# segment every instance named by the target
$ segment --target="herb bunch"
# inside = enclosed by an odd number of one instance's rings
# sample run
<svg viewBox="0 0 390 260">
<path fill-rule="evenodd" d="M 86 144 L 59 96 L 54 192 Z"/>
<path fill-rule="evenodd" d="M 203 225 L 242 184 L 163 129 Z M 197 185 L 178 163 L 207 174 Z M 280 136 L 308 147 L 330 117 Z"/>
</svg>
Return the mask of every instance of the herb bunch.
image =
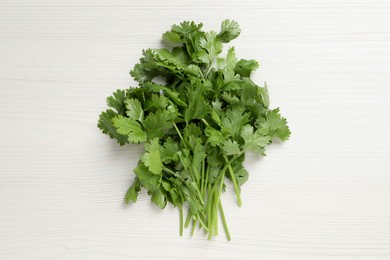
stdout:
<svg viewBox="0 0 390 260">
<path fill-rule="evenodd" d="M 269 109 L 269 102 L 267 86 L 260 87 L 250 79 L 251 73 L 260 66 L 256 60 L 237 59 L 234 47 L 229 48 L 226 55 L 221 56 L 223 45 L 238 37 L 240 33 L 239 25 L 236 21 L 224 20 L 220 32 L 204 32 L 201 25 L 186 21 L 172 27 L 162 35 L 163 41 L 174 46 L 173 48 L 149 49 L 144 50 L 141 60 L 129 73 L 139 83 L 138 87 L 117 91 L 107 98 L 108 109 L 100 114 L 98 126 L 101 130 L 122 145 L 130 143 L 144 143 L 145 150 L 134 170 L 136 176 L 125 196 L 125 203 L 136 202 L 139 191 L 143 188 L 147 190 L 152 202 L 163 209 L 169 202 L 180 210 L 180 235 L 184 234 L 182 229 L 192 224 L 192 235 L 197 226 L 203 228 L 209 239 L 218 234 L 218 219 L 220 215 L 228 241 L 230 237 L 220 197 L 225 188 L 225 180 L 229 179 L 233 185 L 239 206 L 241 206 L 240 187 L 248 180 L 248 173 L 243 164 L 246 152 L 250 151 L 260 156 L 264 156 L 265 148 L 274 138 L 284 141 L 289 138 L 290 132 L 285 118 L 281 117 L 278 109 Z M 183 214 L 184 209 L 189 209 L 185 221 Z"/>
</svg>

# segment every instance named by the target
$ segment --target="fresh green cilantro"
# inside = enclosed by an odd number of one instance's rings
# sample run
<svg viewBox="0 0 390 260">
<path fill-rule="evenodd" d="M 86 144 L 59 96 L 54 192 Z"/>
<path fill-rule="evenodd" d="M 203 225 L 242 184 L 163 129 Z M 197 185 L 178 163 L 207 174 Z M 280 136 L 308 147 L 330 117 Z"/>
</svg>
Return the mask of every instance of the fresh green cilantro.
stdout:
<svg viewBox="0 0 390 260">
<path fill-rule="evenodd" d="M 141 189 L 141 184 L 138 178 L 139 177 L 136 177 L 133 182 L 133 184 L 129 187 L 128 191 L 127 191 L 124 199 L 126 204 L 128 204 L 131 202 L 135 203 L 137 200 L 138 194 Z"/>
<path fill-rule="evenodd" d="M 219 131 L 211 127 L 206 127 L 205 131 L 205 135 L 208 137 L 208 141 L 211 146 L 216 146 L 221 144 L 225 139 L 221 131 Z"/>
<path fill-rule="evenodd" d="M 127 135 L 123 135 L 119 133 L 117 129 L 114 125 L 113 120 L 118 114 L 113 111 L 114 110 L 108 109 L 107 110 L 101 113 L 99 119 L 98 123 L 98 127 L 102 130 L 103 133 L 108 135 L 111 139 L 116 139 L 119 144 L 122 145 L 128 143 L 128 139 Z"/>
<path fill-rule="evenodd" d="M 149 142 L 145 144 L 145 148 L 146 152 L 144 154 L 141 158 L 142 162 L 147 166 L 150 171 L 151 172 L 159 176 L 162 172 L 163 165 L 161 161 L 160 152 L 160 147 L 158 138 L 154 138 Z"/>
<path fill-rule="evenodd" d="M 222 42 L 227 43 L 234 39 L 238 37 L 241 31 L 241 30 L 238 23 L 235 21 L 228 20 L 224 20 L 221 25 L 221 32 L 219 33 L 219 37 Z"/>
<path fill-rule="evenodd" d="M 126 114 L 130 119 L 135 120 L 142 122 L 144 117 L 144 113 L 143 109 L 139 100 L 135 99 L 128 99 L 124 100 L 127 111 L 126 109 Z"/>
<path fill-rule="evenodd" d="M 191 235 L 197 227 L 204 229 L 209 239 L 218 234 L 218 216 L 220 216 L 228 241 L 230 236 L 220 197 L 225 190 L 225 181 L 230 180 L 233 184 L 239 207 L 242 203 L 240 194 L 242 185 L 248 180 L 249 174 L 244 165 L 245 152 L 251 152 L 264 157 L 266 148 L 275 138 L 284 141 L 291 136 L 286 119 L 282 117 L 278 108 L 270 110 L 267 84 L 258 87 L 249 77 L 260 66 L 256 60 L 237 59 L 234 47 L 230 47 L 222 57 L 223 45 L 238 37 L 241 31 L 237 21 L 226 20 L 222 22 L 220 32 L 202 32 L 203 24 L 186 21 L 172 27 L 162 35 L 163 42 L 172 48 L 147 49 L 142 52 L 142 57 L 130 72 L 131 76 L 138 82 L 138 87 L 115 91 L 107 100 L 108 109 L 100 114 L 98 125 L 102 132 L 122 145 L 130 143 L 144 143 L 145 150 L 134 170 L 135 178 L 124 198 L 126 203 L 135 203 L 141 188 L 146 189 L 153 203 L 162 209 L 169 203 L 178 208 L 180 215 L 180 234 L 183 235 L 183 228 L 192 225 Z M 156 77 L 164 80 L 164 84 L 157 84 Z M 185 208 L 189 209 L 185 220 L 183 212 Z"/>
<path fill-rule="evenodd" d="M 107 97 L 107 105 L 112 108 L 114 108 L 117 112 L 119 114 L 123 114 L 124 110 L 125 110 L 125 106 L 124 102 L 126 97 L 126 91 L 124 90 L 119 90 L 119 89 L 115 92 L 114 92 L 112 96 Z"/>
<path fill-rule="evenodd" d="M 251 73 L 256 70 L 259 66 L 259 63 L 255 60 L 248 60 L 242 59 L 238 61 L 234 69 L 234 71 L 242 77 L 250 77 Z"/>
<path fill-rule="evenodd" d="M 241 153 L 241 151 L 239 145 L 236 141 L 228 139 L 223 142 L 223 146 L 222 149 L 225 155 L 229 156 L 230 155 L 240 155 Z"/>
<path fill-rule="evenodd" d="M 117 132 L 120 134 L 128 136 L 128 141 L 133 143 L 144 142 L 147 140 L 147 136 L 145 132 L 143 130 L 141 125 L 137 122 L 129 118 L 125 117 L 121 115 L 119 115 L 113 119 L 113 125 L 117 128 Z"/>
</svg>

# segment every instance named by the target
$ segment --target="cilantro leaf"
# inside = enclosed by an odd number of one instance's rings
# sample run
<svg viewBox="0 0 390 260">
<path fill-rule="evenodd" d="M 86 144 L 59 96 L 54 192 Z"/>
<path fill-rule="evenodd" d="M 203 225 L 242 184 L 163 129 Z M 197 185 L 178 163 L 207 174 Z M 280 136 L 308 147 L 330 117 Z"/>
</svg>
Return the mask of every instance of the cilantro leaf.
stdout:
<svg viewBox="0 0 390 260">
<path fill-rule="evenodd" d="M 212 63 L 214 59 L 222 50 L 222 43 L 218 37 L 216 36 L 218 36 L 216 32 L 208 32 L 199 41 L 199 45 L 205 50 L 199 54 L 200 61 L 201 60 L 206 63 Z"/>
<path fill-rule="evenodd" d="M 116 139 L 119 144 L 122 145 L 128 143 L 128 137 L 119 133 L 113 123 L 113 119 L 119 115 L 113 111 L 114 110 L 108 109 L 107 110 L 101 113 L 99 117 L 98 126 L 102 131 L 105 134 L 109 135 L 111 139 Z"/>
<path fill-rule="evenodd" d="M 200 30 L 203 26 L 203 24 L 202 23 L 198 24 L 196 24 L 192 21 L 184 21 L 177 25 L 176 24 L 171 27 L 172 32 L 174 32 L 180 34 L 187 34 L 191 32 Z"/>
<path fill-rule="evenodd" d="M 222 73 L 225 83 L 225 85 L 227 85 L 233 81 L 237 81 L 240 75 L 236 75 L 235 69 L 237 61 L 237 60 L 234 47 L 230 47 L 227 53 L 227 55 L 225 59 L 221 58 L 217 59 L 217 63 L 219 70 L 223 72 Z M 237 89 L 240 87 L 238 85 L 234 87 Z M 225 88 L 224 86 L 224 90 L 227 90 L 226 86 Z M 229 89 L 233 89 L 231 86 Z"/>
<path fill-rule="evenodd" d="M 260 88 L 258 88 L 258 91 L 262 98 L 263 103 L 265 107 L 269 107 L 270 103 L 269 98 L 268 88 L 266 83 L 264 83 L 264 87 Z"/>
<path fill-rule="evenodd" d="M 202 165 L 203 160 L 207 157 L 206 156 L 205 148 L 202 143 L 203 143 L 201 139 L 200 138 L 196 138 L 196 139 L 193 151 L 193 155 L 192 166 L 198 171 L 196 172 L 200 172 L 200 169 Z"/>
<path fill-rule="evenodd" d="M 287 122 L 286 118 L 282 117 L 279 112 L 279 108 L 272 110 L 268 111 L 265 118 L 258 118 L 256 121 L 256 126 L 259 130 L 258 129 L 259 133 L 270 135 L 272 137 L 280 139 L 282 141 L 288 140 L 288 137 L 289 139 L 291 133 L 289 127 L 287 126 Z"/>
<path fill-rule="evenodd" d="M 221 125 L 221 119 L 215 109 L 214 108 L 211 112 L 211 118 L 219 125 Z"/>
<path fill-rule="evenodd" d="M 204 97 L 203 92 L 200 86 L 196 86 L 199 88 L 193 89 L 188 89 L 187 95 L 188 99 L 188 106 L 184 114 L 184 118 L 187 123 L 191 121 L 193 119 L 202 119 L 209 112 L 210 108 L 206 101 Z"/>
<path fill-rule="evenodd" d="M 248 60 L 242 59 L 238 61 L 234 69 L 235 72 L 239 74 L 243 77 L 250 77 L 251 73 L 256 70 L 259 66 L 259 63 L 255 60 Z"/>
<path fill-rule="evenodd" d="M 141 158 L 142 161 L 148 168 L 153 174 L 160 175 L 162 172 L 163 166 L 160 155 L 160 146 L 158 142 L 158 138 L 154 138 L 149 142 L 145 144 L 145 149 L 146 151 Z"/>
<path fill-rule="evenodd" d="M 171 52 L 174 57 L 182 64 L 186 64 L 186 65 L 190 63 L 191 61 L 189 55 L 184 47 L 181 47 L 177 46 L 173 48 L 172 48 Z"/>
<path fill-rule="evenodd" d="M 169 42 L 178 43 L 183 43 L 183 41 L 180 36 L 181 35 L 177 33 L 172 31 L 168 31 L 166 32 L 162 35 L 162 39 Z"/>
<path fill-rule="evenodd" d="M 163 110 L 164 109 L 168 106 L 168 99 L 164 96 L 160 94 L 157 94 L 153 93 L 150 98 L 147 102 L 147 109 L 151 111 L 155 111 L 159 109 Z"/>
<path fill-rule="evenodd" d="M 164 134 L 164 130 L 172 127 L 172 121 L 175 119 L 176 115 L 174 115 L 168 111 L 166 110 L 158 110 L 155 112 L 149 113 L 149 114 L 145 119 L 143 124 L 146 130 L 149 137 L 149 138 L 162 137 Z"/>
<path fill-rule="evenodd" d="M 228 20 L 224 20 L 221 25 L 221 31 L 218 35 L 222 42 L 227 43 L 234 39 L 238 37 L 241 31 L 241 30 L 238 23 L 235 21 Z"/>
<path fill-rule="evenodd" d="M 145 82 L 149 82 L 151 81 L 157 76 L 161 74 L 163 70 L 159 68 L 155 61 L 155 58 L 152 50 L 151 49 L 147 49 L 142 51 L 143 57 L 140 59 L 140 63 L 136 64 L 132 70 L 130 71 L 130 75 L 137 81 L 141 84 Z"/>
<path fill-rule="evenodd" d="M 177 142 L 170 138 L 169 138 L 164 142 L 163 146 L 160 146 L 160 151 L 161 161 L 165 163 L 169 163 L 169 162 L 173 161 L 177 162 L 179 160 L 178 153 L 180 150 L 179 144 Z"/>
<path fill-rule="evenodd" d="M 149 171 L 142 161 L 139 161 L 138 165 L 137 166 L 134 170 L 135 175 L 137 176 L 142 186 L 147 189 L 147 190 L 152 192 L 158 189 L 159 188 L 160 180 L 160 176 L 153 173 Z"/>
<path fill-rule="evenodd" d="M 127 111 L 126 109 L 126 114 L 129 118 L 133 120 L 137 120 L 141 122 L 143 121 L 144 111 L 139 100 L 130 98 L 132 99 L 128 99 L 124 100 Z"/>
<path fill-rule="evenodd" d="M 113 93 L 113 95 L 108 97 L 107 100 L 107 105 L 112 108 L 116 110 L 118 114 L 123 114 L 125 108 L 124 103 L 124 101 L 126 97 L 126 91 L 117 89 L 118 90 Z"/>
<path fill-rule="evenodd" d="M 245 168 L 240 160 L 236 160 L 232 162 L 233 170 L 234 170 L 234 174 L 238 184 L 240 187 L 247 181 L 249 176 L 248 172 Z"/>
<path fill-rule="evenodd" d="M 253 127 L 249 125 L 246 125 L 242 127 L 241 132 L 241 136 L 244 140 L 245 144 L 245 151 L 251 151 L 259 155 L 264 155 L 264 147 L 268 145 L 271 141 L 271 137 L 267 136 L 261 135 L 259 131 L 254 132 Z"/>
<path fill-rule="evenodd" d="M 178 106 L 183 107 L 187 107 L 187 105 L 184 101 L 180 99 L 180 94 L 177 92 L 173 91 L 165 86 L 150 82 L 148 82 L 144 84 L 144 87 L 153 92 L 163 93 L 165 96 L 169 98 L 172 102 Z"/>
<path fill-rule="evenodd" d="M 113 123 L 116 128 L 118 133 L 123 135 L 127 135 L 128 137 L 128 141 L 134 143 L 145 142 L 147 138 L 146 134 L 139 123 L 135 121 L 121 115 L 116 116 L 118 117 L 113 118 Z"/>
<path fill-rule="evenodd" d="M 221 144 L 225 139 L 221 132 L 216 130 L 211 127 L 207 127 L 205 130 L 205 133 L 208 138 L 208 142 L 213 146 L 216 146 Z"/>
<path fill-rule="evenodd" d="M 222 149 L 226 155 L 230 156 L 231 155 L 237 155 L 241 154 L 241 151 L 239 145 L 236 141 L 233 141 L 229 139 L 223 142 L 223 145 Z"/>
<path fill-rule="evenodd" d="M 239 106 L 237 107 L 228 109 L 225 114 L 222 118 L 221 121 L 222 127 L 221 132 L 225 135 L 231 136 L 233 137 L 237 137 L 242 126 L 248 122 L 250 117 L 249 113 L 244 111 L 244 108 L 243 108 Z"/>
<path fill-rule="evenodd" d="M 167 202 L 166 198 L 161 188 L 156 190 L 152 193 L 151 200 L 152 202 L 162 209 L 166 207 Z"/>
<path fill-rule="evenodd" d="M 222 107 L 223 103 L 218 99 L 215 100 L 211 102 L 213 110 L 216 112 L 219 117 L 221 116 L 222 112 Z"/>
<path fill-rule="evenodd" d="M 223 92 L 221 95 L 222 99 L 228 103 L 231 104 L 238 104 L 240 102 L 240 98 L 239 100 L 238 96 L 228 92 Z"/>
<path fill-rule="evenodd" d="M 138 194 L 141 189 L 141 184 L 138 178 L 136 177 L 133 182 L 133 184 L 129 187 L 128 191 L 127 191 L 124 199 L 126 204 L 128 204 L 131 202 L 135 203 L 137 200 Z"/>
</svg>

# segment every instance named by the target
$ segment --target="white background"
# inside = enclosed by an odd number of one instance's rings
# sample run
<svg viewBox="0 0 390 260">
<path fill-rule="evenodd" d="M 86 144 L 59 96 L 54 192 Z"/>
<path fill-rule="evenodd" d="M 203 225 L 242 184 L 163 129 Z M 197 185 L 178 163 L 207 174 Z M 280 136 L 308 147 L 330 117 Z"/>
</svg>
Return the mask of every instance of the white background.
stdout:
<svg viewBox="0 0 390 260">
<path fill-rule="evenodd" d="M 206 0 L 188 1 L 150 1 L 0 0 L 0 259 L 97 259 L 315 259 L 390 259 L 390 2 L 373 0 L 215 1 Z M 272 107 L 280 107 L 283 115 L 287 118 L 293 134 L 287 143 L 270 145 L 267 157 L 259 159 L 249 155 L 246 165 L 251 174 L 242 191 L 243 207 L 237 208 L 231 187 L 222 197 L 233 241 L 227 242 L 223 234 L 208 242 L 201 231 L 191 238 L 187 231 L 182 238 L 178 233 L 179 214 L 176 208 L 168 207 L 162 211 L 153 206 L 145 192 L 140 195 L 137 204 L 124 206 L 123 196 L 133 177 L 132 170 L 142 150 L 141 146 L 121 147 L 100 132 L 96 126 L 99 113 L 106 107 L 105 98 L 118 88 L 123 89 L 134 83 L 128 73 L 140 57 L 142 48 L 160 47 L 160 35 L 174 24 L 188 19 L 204 23 L 206 30 L 219 30 L 220 22 L 227 18 L 238 20 L 242 29 L 241 37 L 232 42 L 239 57 L 259 60 L 262 68 L 252 77 L 260 84 L 267 80 Z"/>
</svg>

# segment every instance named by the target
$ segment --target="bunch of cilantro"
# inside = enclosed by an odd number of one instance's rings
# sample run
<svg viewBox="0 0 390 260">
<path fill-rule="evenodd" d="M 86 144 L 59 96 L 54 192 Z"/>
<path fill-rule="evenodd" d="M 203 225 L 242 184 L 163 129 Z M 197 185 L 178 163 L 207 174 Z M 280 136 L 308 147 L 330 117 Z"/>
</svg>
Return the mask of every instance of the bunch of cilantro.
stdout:
<svg viewBox="0 0 390 260">
<path fill-rule="evenodd" d="M 284 141 L 289 138 L 290 132 L 285 118 L 281 117 L 278 109 L 269 109 L 268 89 L 257 85 L 250 79 L 251 73 L 260 66 L 256 60 L 237 59 L 234 48 L 230 46 L 225 56 L 221 55 L 223 45 L 238 37 L 240 33 L 239 25 L 236 21 L 224 20 L 220 32 L 204 32 L 201 25 L 186 21 L 172 26 L 170 31 L 165 32 L 162 37 L 164 41 L 174 47 L 170 49 L 165 48 L 144 50 L 141 60 L 129 73 L 139 83 L 139 87 L 116 91 L 107 99 L 108 109 L 100 114 L 98 126 L 104 133 L 117 140 L 120 145 L 131 143 L 144 143 L 145 150 L 134 170 L 136 176 L 125 196 L 126 203 L 136 202 L 139 191 L 143 188 L 147 190 L 152 202 L 163 209 L 169 202 L 180 210 L 180 236 L 183 232 L 183 228 L 192 224 L 192 234 L 197 226 L 203 228 L 209 239 L 218 234 L 218 219 L 220 215 L 228 241 L 230 237 L 220 197 L 225 188 L 226 178 L 232 182 L 239 206 L 241 205 L 240 186 L 248 180 L 248 173 L 243 164 L 246 152 L 250 151 L 261 156 L 265 155 L 265 147 L 275 139 Z M 184 221 L 183 209 L 188 209 L 187 217 Z"/>
</svg>

